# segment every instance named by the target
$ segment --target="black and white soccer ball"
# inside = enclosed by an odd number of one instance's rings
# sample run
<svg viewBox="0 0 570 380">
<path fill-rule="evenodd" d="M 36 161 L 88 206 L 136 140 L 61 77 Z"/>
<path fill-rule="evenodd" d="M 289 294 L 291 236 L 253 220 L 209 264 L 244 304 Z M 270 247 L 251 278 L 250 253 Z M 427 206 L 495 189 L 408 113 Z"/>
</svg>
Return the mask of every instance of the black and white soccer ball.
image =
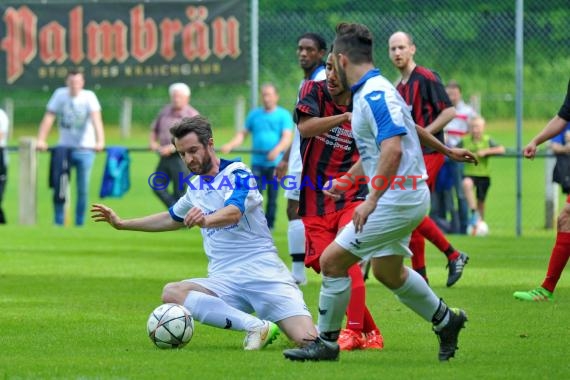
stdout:
<svg viewBox="0 0 570 380">
<path fill-rule="evenodd" d="M 167 303 L 156 308 L 150 315 L 147 324 L 147 329 L 148 335 L 155 345 L 160 348 L 180 348 L 185 346 L 192 338 L 194 331 L 194 321 L 190 312 L 183 306 L 172 303 Z"/>
</svg>

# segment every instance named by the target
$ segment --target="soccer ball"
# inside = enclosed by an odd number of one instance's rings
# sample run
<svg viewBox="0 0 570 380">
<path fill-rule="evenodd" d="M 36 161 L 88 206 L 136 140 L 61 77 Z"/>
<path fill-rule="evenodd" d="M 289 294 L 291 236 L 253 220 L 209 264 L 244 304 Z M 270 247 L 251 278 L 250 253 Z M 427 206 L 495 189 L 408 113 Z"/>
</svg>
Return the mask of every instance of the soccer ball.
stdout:
<svg viewBox="0 0 570 380">
<path fill-rule="evenodd" d="M 187 344 L 192 338 L 194 330 L 194 321 L 189 311 L 184 307 L 180 305 L 172 303 L 167 303 L 156 308 L 150 315 L 147 324 L 147 329 L 148 335 L 155 345 L 160 348 L 181 348 Z"/>
<path fill-rule="evenodd" d="M 474 225 L 472 225 L 468 226 L 467 230 L 467 234 L 473 236 L 483 237 L 488 235 L 489 231 L 489 227 L 485 221 L 480 220 Z"/>
</svg>

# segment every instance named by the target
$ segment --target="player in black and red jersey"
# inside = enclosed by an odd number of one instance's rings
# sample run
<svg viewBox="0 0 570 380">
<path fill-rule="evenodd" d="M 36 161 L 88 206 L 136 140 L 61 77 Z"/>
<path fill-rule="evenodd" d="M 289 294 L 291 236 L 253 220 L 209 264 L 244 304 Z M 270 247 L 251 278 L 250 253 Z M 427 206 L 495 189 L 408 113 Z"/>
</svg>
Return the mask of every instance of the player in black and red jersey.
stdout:
<svg viewBox="0 0 570 380">
<path fill-rule="evenodd" d="M 563 209 L 558 217 L 556 241 L 550 257 L 546 276 L 541 285 L 535 289 L 528 291 L 518 291 L 514 293 L 514 297 L 520 300 L 537 302 L 554 300 L 553 294 L 562 273 L 570 257 L 570 194 Z M 528 145 L 524 148 L 523 153 L 526 158 L 533 159 L 536 154 L 538 146 L 563 131 L 566 126 L 570 121 L 570 81 L 569 79 L 566 97 L 558 113 L 545 127 L 541 132 L 532 139 Z"/>
<path fill-rule="evenodd" d="M 305 227 L 306 246 L 305 265 L 320 273 L 319 259 L 323 251 L 335 238 L 338 232 L 352 220 L 353 211 L 364 199 L 368 192 L 366 183 L 351 187 L 337 199 L 324 195 L 323 191 L 329 178 L 334 179 L 346 172 L 360 159 L 352 134 L 350 122 L 350 91 L 343 86 L 332 71 L 332 58 L 329 53 L 326 63 L 326 81 L 306 81 L 301 89 L 295 115 L 301 137 L 300 147 L 303 166 L 299 206 L 299 212 Z M 338 342 L 341 350 L 368 349 L 383 349 L 383 339 L 365 302 L 365 289 L 362 271 L 356 263 L 348 272 L 351 279 L 351 288 L 350 301 L 347 308 L 347 328 L 341 331 Z"/>
<path fill-rule="evenodd" d="M 417 125 L 424 128 L 436 137 L 439 141 L 444 142 L 444 134 L 443 129 L 455 115 L 455 110 L 448 97 L 444 87 L 437 73 L 416 64 L 414 58 L 416 47 L 410 34 L 400 31 L 393 34 L 389 40 L 389 56 L 395 67 L 400 71 L 401 79 L 396 87 L 400 94 L 411 108 L 411 114 Z M 462 275 L 464 267 L 470 258 L 465 254 L 456 250 L 446 238 L 443 233 L 430 217 L 426 216 L 411 235 L 410 248 L 413 253 L 412 262 L 412 267 L 427 280 L 427 276 L 425 260 L 425 237 L 447 256 L 449 269 L 447 283 L 448 287 L 456 283 Z M 428 176 L 427 183 L 433 193 L 438 173 L 445 161 L 444 155 L 423 146 L 423 155 Z"/>
</svg>

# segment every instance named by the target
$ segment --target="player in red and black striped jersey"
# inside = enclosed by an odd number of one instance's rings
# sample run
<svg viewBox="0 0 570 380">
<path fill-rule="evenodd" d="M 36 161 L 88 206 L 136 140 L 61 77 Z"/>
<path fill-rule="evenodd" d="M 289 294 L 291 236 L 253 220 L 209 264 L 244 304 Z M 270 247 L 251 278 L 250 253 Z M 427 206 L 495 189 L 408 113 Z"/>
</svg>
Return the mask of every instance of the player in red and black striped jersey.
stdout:
<svg viewBox="0 0 570 380">
<path fill-rule="evenodd" d="M 514 293 L 515 298 L 526 301 L 550 301 L 554 300 L 553 293 L 564 269 L 570 257 L 570 194 L 557 220 L 557 235 L 555 244 L 550 257 L 546 276 L 542 284 L 538 288 L 528 291 L 519 291 Z M 533 159 L 536 153 L 538 146 L 562 132 L 570 121 L 570 81 L 569 79 L 565 100 L 558 113 L 546 126 L 539 134 L 534 137 L 531 141 L 524 149 L 523 153 L 526 158 Z"/>
<path fill-rule="evenodd" d="M 350 169 L 360 159 L 352 133 L 350 121 L 350 91 L 342 85 L 332 70 L 332 58 L 329 53 L 326 64 L 326 81 L 306 81 L 300 92 L 295 114 L 301 138 L 300 146 L 303 166 L 301 191 L 299 202 L 299 213 L 305 226 L 306 248 L 305 265 L 320 273 L 319 259 L 325 248 L 334 241 L 339 231 L 352 220 L 354 208 L 363 202 L 368 192 L 366 183 L 352 187 L 335 199 L 324 194 L 328 181 L 340 177 Z M 359 265 L 355 264 L 348 271 L 351 282 L 351 295 L 347 310 L 347 319 L 346 328 L 340 334 L 338 342 L 341 350 L 365 349 L 383 349 L 383 339 L 365 302 L 365 287 L 362 272 Z"/>
<path fill-rule="evenodd" d="M 444 142 L 443 128 L 455 115 L 455 110 L 450 101 L 443 85 L 437 73 L 416 64 L 414 58 L 416 47 L 411 36 L 407 33 L 399 31 L 393 34 L 389 40 L 389 55 L 392 62 L 399 71 L 402 77 L 396 88 L 400 94 L 411 108 L 411 113 L 416 124 L 424 128 L 437 138 L 440 142 Z M 447 256 L 449 269 L 447 283 L 448 287 L 456 283 L 460 278 L 469 259 L 467 255 L 456 250 L 445 237 L 443 233 L 430 217 L 426 216 L 411 235 L 410 248 L 413 253 L 412 262 L 412 267 L 427 280 L 427 276 L 425 260 L 425 237 Z M 437 175 L 444 163 L 445 158 L 443 154 L 436 152 L 424 146 L 423 151 L 428 178 L 427 183 L 431 191 L 434 191 Z"/>
</svg>

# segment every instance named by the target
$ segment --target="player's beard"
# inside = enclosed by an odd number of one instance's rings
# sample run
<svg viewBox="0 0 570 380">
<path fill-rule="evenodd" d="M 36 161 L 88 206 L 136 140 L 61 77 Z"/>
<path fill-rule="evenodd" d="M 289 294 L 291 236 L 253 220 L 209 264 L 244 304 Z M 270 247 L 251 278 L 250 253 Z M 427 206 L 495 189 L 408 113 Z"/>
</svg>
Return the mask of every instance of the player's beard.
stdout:
<svg viewBox="0 0 570 380">
<path fill-rule="evenodd" d="M 204 161 L 199 165 L 198 170 L 194 171 L 189 165 L 188 169 L 196 175 L 202 175 L 206 174 L 210 172 L 213 166 L 210 156 L 205 156 Z"/>
</svg>

